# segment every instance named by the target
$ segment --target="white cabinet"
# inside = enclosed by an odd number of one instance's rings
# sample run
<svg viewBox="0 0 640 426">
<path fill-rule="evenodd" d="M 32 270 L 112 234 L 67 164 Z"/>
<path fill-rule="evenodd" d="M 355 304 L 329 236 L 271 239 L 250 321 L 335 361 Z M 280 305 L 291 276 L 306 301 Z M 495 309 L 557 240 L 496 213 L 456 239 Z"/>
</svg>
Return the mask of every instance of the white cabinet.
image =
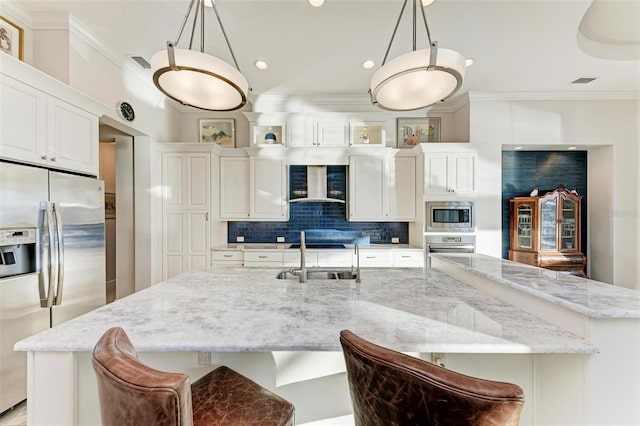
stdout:
<svg viewBox="0 0 640 426">
<path fill-rule="evenodd" d="M 454 195 L 467 195 L 475 193 L 476 189 L 476 176 L 477 152 L 456 152 L 454 153 L 425 153 L 425 176 L 424 191 L 425 195 L 443 194 Z"/>
<path fill-rule="evenodd" d="M 390 185 L 389 194 L 389 216 L 392 220 L 403 221 L 416 221 L 416 164 L 415 157 L 395 157 L 390 165 L 389 177 L 388 181 Z"/>
<path fill-rule="evenodd" d="M 262 251 L 256 250 L 249 250 L 244 252 L 244 267 L 282 267 L 283 263 L 284 255 L 282 251 L 274 251 L 266 250 Z"/>
<path fill-rule="evenodd" d="M 317 146 L 321 147 L 324 146 L 348 146 L 348 139 L 349 123 L 344 121 L 319 121 L 317 124 Z"/>
<path fill-rule="evenodd" d="M 211 255 L 211 266 L 242 266 L 244 259 L 244 252 L 240 250 L 214 250 Z"/>
<path fill-rule="evenodd" d="M 210 163 L 210 153 L 163 153 L 162 158 L 162 184 L 164 189 L 163 206 L 163 235 L 162 258 L 163 280 L 192 269 L 209 266 L 210 249 L 209 245 Z"/>
<path fill-rule="evenodd" d="M 280 159 L 257 157 L 250 157 L 250 215 L 251 219 L 263 219 L 277 221 L 284 221 L 288 220 L 288 213 L 287 190 L 288 186 L 286 165 L 284 160 Z"/>
<path fill-rule="evenodd" d="M 333 147 L 338 146 L 347 147 L 349 144 L 349 122 L 338 120 L 314 121 L 298 120 L 287 122 L 288 134 L 287 146 L 296 147 Z"/>
<path fill-rule="evenodd" d="M 288 185 L 286 164 L 281 158 L 253 157 L 220 157 L 220 220 L 251 221 L 255 220 L 284 221 L 288 220 L 287 189 Z"/>
<path fill-rule="evenodd" d="M 424 267 L 425 255 L 424 250 L 417 250 L 408 249 L 404 250 L 397 250 L 393 251 L 392 256 L 392 267 Z"/>
<path fill-rule="evenodd" d="M 351 156 L 349 160 L 349 221 L 379 221 L 388 218 L 388 188 L 386 180 L 386 163 L 384 158 L 364 156 Z"/>
<path fill-rule="evenodd" d="M 363 156 L 350 156 L 349 171 L 349 221 L 415 221 L 416 213 L 416 165 L 414 157 L 402 157 L 386 158 Z"/>
<path fill-rule="evenodd" d="M 15 160 L 93 175 L 98 174 L 98 117 L 81 109 L 7 76 L 2 76 L 0 86 L 0 120 L 2 124 L 0 132 L 0 157 Z"/>
<path fill-rule="evenodd" d="M 284 252 L 284 260 L 283 267 L 300 267 L 301 259 L 301 254 L 299 250 L 288 250 Z M 308 267 L 314 267 L 318 266 L 318 255 L 319 253 L 311 251 L 305 251 L 305 265 Z"/>
<path fill-rule="evenodd" d="M 249 182 L 250 174 L 249 161 L 249 157 L 220 157 L 220 219 L 225 220 L 248 220 L 250 215 L 249 196 L 250 187 Z"/>
<path fill-rule="evenodd" d="M 389 250 L 377 250 L 360 250 L 360 263 L 359 261 L 361 267 L 391 267 L 392 263 L 392 252 Z M 357 263 L 356 258 L 353 262 Z"/>
<path fill-rule="evenodd" d="M 353 252 L 350 250 L 322 250 L 317 252 L 317 256 L 318 266 L 323 267 L 351 267 L 353 264 Z"/>
</svg>

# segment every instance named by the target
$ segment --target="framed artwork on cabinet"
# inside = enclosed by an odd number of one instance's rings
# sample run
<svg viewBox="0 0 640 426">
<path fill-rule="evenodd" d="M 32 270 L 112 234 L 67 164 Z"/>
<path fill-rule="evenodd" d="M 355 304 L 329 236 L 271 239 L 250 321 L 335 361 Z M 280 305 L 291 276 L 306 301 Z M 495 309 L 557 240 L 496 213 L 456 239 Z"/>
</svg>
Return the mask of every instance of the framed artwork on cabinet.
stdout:
<svg viewBox="0 0 640 426">
<path fill-rule="evenodd" d="M 397 118 L 397 148 L 412 148 L 420 143 L 436 143 L 440 142 L 440 117 L 422 117 L 418 118 Z"/>
<path fill-rule="evenodd" d="M 235 148 L 235 119 L 216 118 L 212 119 L 199 119 L 199 143 L 215 143 L 224 148 Z"/>
<path fill-rule="evenodd" d="M 24 60 L 24 33 L 23 29 L 3 16 L 0 15 L 0 51 L 10 55 L 20 60 Z"/>
</svg>

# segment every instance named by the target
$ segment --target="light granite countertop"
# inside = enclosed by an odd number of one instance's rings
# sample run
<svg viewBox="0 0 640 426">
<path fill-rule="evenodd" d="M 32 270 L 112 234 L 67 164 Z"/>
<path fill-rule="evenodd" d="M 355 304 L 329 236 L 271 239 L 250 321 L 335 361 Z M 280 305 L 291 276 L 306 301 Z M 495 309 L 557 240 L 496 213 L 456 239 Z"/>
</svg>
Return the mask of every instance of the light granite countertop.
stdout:
<svg viewBox="0 0 640 426">
<path fill-rule="evenodd" d="M 361 284 L 354 281 L 311 280 L 303 284 L 294 279 L 276 280 L 277 269 L 219 267 L 185 273 L 160 283 L 17 343 L 14 349 L 24 351 L 90 351 L 104 331 L 113 326 L 122 326 L 134 341 L 138 351 L 202 351 L 225 352 L 248 351 L 340 351 L 339 331 L 346 328 L 379 344 L 408 352 L 496 353 L 595 353 L 598 349 L 579 337 L 458 281 L 436 270 L 416 268 L 375 268 L 363 270 Z"/>
<path fill-rule="evenodd" d="M 431 256 L 454 264 L 472 273 L 492 280 L 539 298 L 549 301 L 593 318 L 640 318 L 640 291 L 633 290 L 593 280 L 586 279 L 555 271 L 531 266 L 480 254 L 432 254 Z"/>
</svg>

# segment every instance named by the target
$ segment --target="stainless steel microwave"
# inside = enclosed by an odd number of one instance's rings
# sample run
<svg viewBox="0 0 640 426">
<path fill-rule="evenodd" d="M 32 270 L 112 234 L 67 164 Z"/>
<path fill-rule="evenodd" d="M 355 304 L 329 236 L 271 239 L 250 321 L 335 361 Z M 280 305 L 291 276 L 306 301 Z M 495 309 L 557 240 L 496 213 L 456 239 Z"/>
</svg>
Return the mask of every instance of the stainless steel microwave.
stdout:
<svg viewBox="0 0 640 426">
<path fill-rule="evenodd" d="M 426 218 L 425 223 L 425 232 L 475 232 L 474 216 L 475 212 L 475 203 L 472 201 L 432 201 L 426 202 L 425 207 Z"/>
</svg>

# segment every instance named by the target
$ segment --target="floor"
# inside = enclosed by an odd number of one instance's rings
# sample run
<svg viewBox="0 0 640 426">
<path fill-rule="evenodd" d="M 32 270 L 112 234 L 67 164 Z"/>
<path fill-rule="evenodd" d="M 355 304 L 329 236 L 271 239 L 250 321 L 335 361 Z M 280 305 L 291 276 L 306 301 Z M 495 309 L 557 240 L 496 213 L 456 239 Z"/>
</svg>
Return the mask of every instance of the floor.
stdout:
<svg viewBox="0 0 640 426">
<path fill-rule="evenodd" d="M 0 416 L 0 426 L 26 426 L 27 422 L 27 402 L 25 401 L 17 405 L 7 412 Z M 107 284 L 106 293 L 106 303 L 108 304 L 114 301 L 116 296 L 115 280 L 112 282 Z"/>
</svg>

